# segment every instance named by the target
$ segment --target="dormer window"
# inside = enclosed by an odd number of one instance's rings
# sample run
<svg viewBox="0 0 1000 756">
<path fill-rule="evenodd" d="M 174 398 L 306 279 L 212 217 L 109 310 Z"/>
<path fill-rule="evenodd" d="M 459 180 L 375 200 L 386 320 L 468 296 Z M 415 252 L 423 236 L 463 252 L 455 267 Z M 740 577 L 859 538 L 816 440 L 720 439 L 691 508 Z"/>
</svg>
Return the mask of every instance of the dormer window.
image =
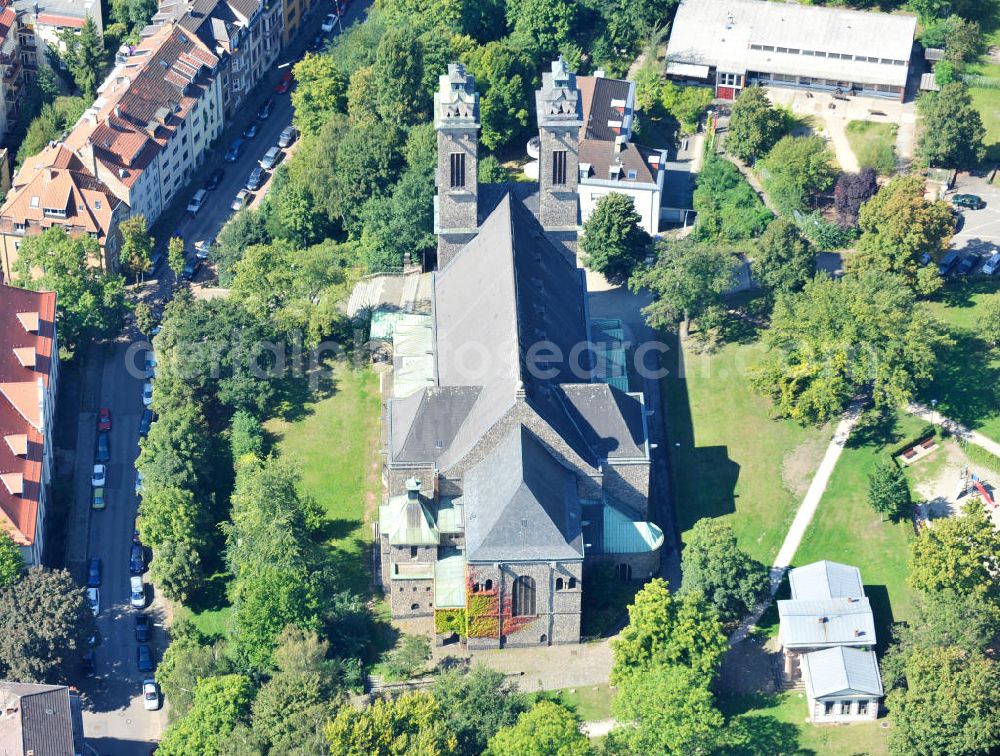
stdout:
<svg viewBox="0 0 1000 756">
<path fill-rule="evenodd" d="M 24 489 L 24 482 L 22 473 L 9 473 L 0 475 L 0 479 L 6 488 L 9 494 L 13 496 L 22 496 Z"/>
<path fill-rule="evenodd" d="M 26 434 L 12 434 L 4 437 L 6 444 L 14 455 L 20 457 L 26 457 L 28 448 L 28 438 Z"/>
<path fill-rule="evenodd" d="M 61 209 L 57 208 L 43 208 L 43 214 L 47 217 L 67 218 L 67 213 L 64 207 Z"/>
<path fill-rule="evenodd" d="M 13 349 L 15 355 L 22 367 L 29 368 L 34 368 L 36 365 L 36 352 L 34 347 L 22 347 Z"/>
<path fill-rule="evenodd" d="M 27 333 L 38 333 L 40 320 L 38 312 L 20 312 L 16 316 Z"/>
</svg>

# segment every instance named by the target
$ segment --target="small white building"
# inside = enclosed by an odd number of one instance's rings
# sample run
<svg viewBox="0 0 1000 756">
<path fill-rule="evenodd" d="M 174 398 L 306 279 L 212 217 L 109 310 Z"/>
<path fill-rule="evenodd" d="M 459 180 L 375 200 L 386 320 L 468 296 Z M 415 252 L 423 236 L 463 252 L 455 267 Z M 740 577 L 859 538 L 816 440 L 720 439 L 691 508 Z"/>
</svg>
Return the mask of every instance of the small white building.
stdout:
<svg viewBox="0 0 1000 756">
<path fill-rule="evenodd" d="M 579 178 L 578 189 L 581 223 L 586 222 L 600 199 L 614 191 L 632 197 L 644 230 L 652 236 L 658 232 L 667 158 L 665 150 L 648 148 L 631 143 L 635 120 L 635 82 L 611 79 L 598 75 L 590 77 L 576 77 L 581 96 L 584 124 L 579 133 Z"/>
<path fill-rule="evenodd" d="M 809 703 L 809 717 L 815 723 L 868 721 L 876 718 L 883 691 L 875 652 L 876 636 L 873 616 L 869 600 L 864 594 L 860 572 L 857 567 L 823 560 L 789 571 L 791 599 L 778 601 L 781 641 L 784 658 L 784 676 L 790 682 L 803 681 Z"/>
<path fill-rule="evenodd" d="M 714 85 L 718 98 L 735 99 L 745 85 L 779 86 L 848 93 L 902 100 L 905 93 L 917 17 L 763 0 L 682 0 L 675 16 L 667 49 L 667 75 L 674 79 Z"/>
</svg>

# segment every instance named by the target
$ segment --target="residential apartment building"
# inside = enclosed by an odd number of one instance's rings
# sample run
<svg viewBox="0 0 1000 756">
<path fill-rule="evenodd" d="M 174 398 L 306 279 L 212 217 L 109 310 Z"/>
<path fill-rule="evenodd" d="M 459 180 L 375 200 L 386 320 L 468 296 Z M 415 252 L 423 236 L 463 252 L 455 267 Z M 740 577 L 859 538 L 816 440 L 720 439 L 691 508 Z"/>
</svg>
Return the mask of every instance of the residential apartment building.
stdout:
<svg viewBox="0 0 1000 756">
<path fill-rule="evenodd" d="M 815 723 L 844 723 L 876 720 L 883 691 L 875 650 L 876 638 L 874 619 L 869 599 L 865 596 L 860 572 L 857 567 L 828 561 L 819 561 L 788 571 L 792 599 L 777 601 L 780 621 L 780 638 L 783 650 L 785 679 L 793 684 L 801 680 L 806 693 L 809 719 Z"/>
<path fill-rule="evenodd" d="M 165 25 L 174 23 L 200 39 L 219 59 L 224 111 L 227 118 L 233 115 L 266 71 L 276 60 L 281 48 L 283 17 L 281 0 L 170 0 L 164 0 L 147 28 L 143 30 L 143 36 L 151 36 Z"/>
<path fill-rule="evenodd" d="M 385 418 L 387 496 L 379 511 L 380 576 L 394 617 L 435 616 L 440 641 L 448 628 L 465 638 L 469 649 L 578 643 L 586 564 L 610 563 L 622 580 L 645 580 L 658 571 L 664 533 L 648 520 L 650 454 L 644 397 L 601 379 L 596 369 L 585 277 L 571 252 L 577 214 L 577 139 L 581 118 L 576 80 L 560 59 L 545 75 L 536 99 L 542 148 L 540 183 L 479 184 L 477 175 L 479 112 L 474 80 L 460 65 L 450 65 L 435 97 L 435 123 L 438 133 L 436 229 L 440 242 L 429 314 L 409 313 L 393 331 L 393 371 Z"/>
<path fill-rule="evenodd" d="M 911 15 L 878 13 L 842 8 L 763 0 L 681 0 L 673 22 L 667 49 L 667 75 L 674 79 L 712 85 L 718 98 L 735 99 L 746 85 L 776 86 L 839 92 L 902 100 L 905 92 L 917 18 Z"/>
<path fill-rule="evenodd" d="M 87 169 L 80 158 L 63 144 L 54 144 L 27 160 L 13 178 L 11 189 L 0 209 L 0 271 L 9 281 L 13 276 L 13 268 L 21 244 L 26 237 L 34 236 L 53 226 L 61 226 L 72 236 L 86 235 L 97 242 L 101 254 L 91 262 L 109 272 L 117 271 L 121 238 L 118 229 L 120 222 L 129 216 L 130 208 Z"/>
<path fill-rule="evenodd" d="M 53 431 L 59 371 L 58 346 L 55 319 L 56 296 L 54 292 L 33 292 L 0 283 L 0 527 L 20 546 L 26 565 L 40 564 L 44 554 L 44 527 L 47 504 L 50 499 L 54 460 Z"/>
<path fill-rule="evenodd" d="M 218 58 L 195 36 L 173 23 L 165 25 L 125 55 L 121 55 L 115 67 L 98 90 L 98 97 L 64 141 L 66 146 L 78 155 L 84 166 L 130 208 L 132 214 L 143 214 L 151 224 L 204 162 L 207 150 L 223 129 L 223 97 Z"/>
<path fill-rule="evenodd" d="M 85 745 L 80 696 L 67 686 L 0 681 L 0 753 L 4 756 L 83 756 L 85 751 L 94 752 Z"/>
<path fill-rule="evenodd" d="M 24 14 L 18 13 L 8 0 L 1 0 L 0 5 L 0 92 L 2 92 L 3 106 L 0 110 L 0 141 L 4 138 L 8 129 L 19 116 L 24 93 L 34 80 L 37 69 L 37 61 L 34 34 L 23 24 Z"/>
<path fill-rule="evenodd" d="M 99 33 L 103 34 L 104 24 L 101 0 L 14 0 L 14 5 L 26 33 L 31 33 L 39 51 L 38 60 L 39 64 L 48 64 L 44 53 L 47 48 L 62 49 L 63 45 L 59 38 L 60 34 L 69 29 L 78 33 L 83 26 L 87 17 L 92 18 Z"/>
<path fill-rule="evenodd" d="M 667 159 L 666 150 L 649 148 L 632 143 L 635 120 L 635 82 L 612 79 L 600 75 L 577 78 L 582 103 L 583 123 L 579 135 L 579 195 L 581 224 L 587 221 L 600 199 L 612 192 L 624 194 L 632 199 L 644 230 L 652 236 L 658 233 Z"/>
<path fill-rule="evenodd" d="M 308 14 L 319 4 L 319 0 L 282 0 L 283 14 L 283 45 L 287 45 L 291 39 L 295 37 L 301 27 L 302 19 Z"/>
</svg>

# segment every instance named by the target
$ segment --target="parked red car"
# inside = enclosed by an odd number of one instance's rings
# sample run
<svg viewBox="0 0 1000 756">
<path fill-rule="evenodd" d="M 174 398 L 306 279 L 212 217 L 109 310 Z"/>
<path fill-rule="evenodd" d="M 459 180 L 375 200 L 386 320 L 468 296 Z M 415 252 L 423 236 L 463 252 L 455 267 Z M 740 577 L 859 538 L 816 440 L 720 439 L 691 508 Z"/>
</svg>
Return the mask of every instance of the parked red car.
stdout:
<svg viewBox="0 0 1000 756">
<path fill-rule="evenodd" d="M 288 92 L 292 85 L 293 81 L 293 76 L 291 68 L 288 68 L 283 74 L 276 87 L 276 92 L 279 94 L 284 94 Z"/>
<path fill-rule="evenodd" d="M 110 431 L 112 427 L 112 423 L 111 412 L 109 408 L 101 408 L 98 415 L 97 428 L 99 432 Z"/>
</svg>

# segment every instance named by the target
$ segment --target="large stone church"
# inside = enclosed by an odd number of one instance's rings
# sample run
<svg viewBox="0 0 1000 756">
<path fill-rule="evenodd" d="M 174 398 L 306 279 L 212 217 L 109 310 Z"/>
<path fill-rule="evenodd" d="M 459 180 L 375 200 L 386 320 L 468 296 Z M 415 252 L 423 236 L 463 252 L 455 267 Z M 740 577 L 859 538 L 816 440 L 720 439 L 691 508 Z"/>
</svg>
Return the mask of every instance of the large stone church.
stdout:
<svg viewBox="0 0 1000 756">
<path fill-rule="evenodd" d="M 582 600 L 590 564 L 610 561 L 621 579 L 644 580 L 658 572 L 663 533 L 648 518 L 650 451 L 643 395 L 628 390 L 627 379 L 605 380 L 599 363 L 609 356 L 594 345 L 595 320 L 590 319 L 584 273 L 576 264 L 578 153 L 581 105 L 574 75 L 558 60 L 544 76 L 536 101 L 541 149 L 539 183 L 481 184 L 477 181 L 479 106 L 474 79 L 459 65 L 450 65 L 435 96 L 438 160 L 435 224 L 439 241 L 429 313 L 408 315 L 395 326 L 396 359 L 408 353 L 412 360 L 395 368 L 385 409 L 385 499 L 378 516 L 380 577 L 395 618 L 434 615 L 438 639 L 460 636 L 474 649 L 579 642 Z"/>
</svg>

